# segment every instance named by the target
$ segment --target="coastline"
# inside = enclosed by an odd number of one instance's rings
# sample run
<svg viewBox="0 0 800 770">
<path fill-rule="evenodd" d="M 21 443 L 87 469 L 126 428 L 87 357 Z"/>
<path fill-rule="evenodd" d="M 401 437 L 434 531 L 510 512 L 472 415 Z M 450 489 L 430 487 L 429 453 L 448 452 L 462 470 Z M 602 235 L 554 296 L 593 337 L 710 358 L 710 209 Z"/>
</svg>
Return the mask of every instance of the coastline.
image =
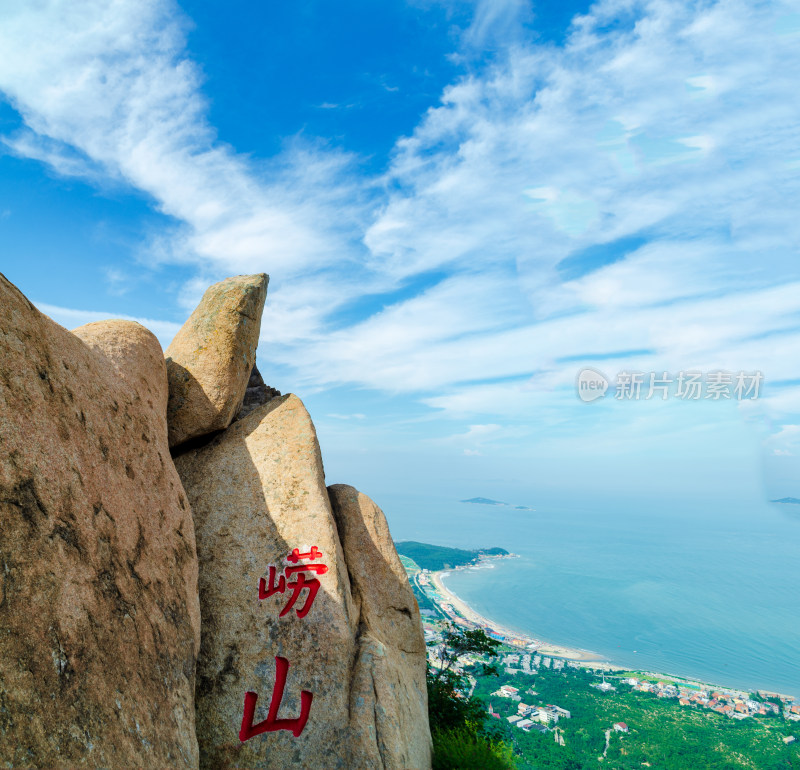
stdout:
<svg viewBox="0 0 800 770">
<path fill-rule="evenodd" d="M 537 654 L 580 663 L 582 666 L 606 670 L 624 670 L 624 667 L 613 665 L 598 654 L 591 651 L 548 642 L 518 631 L 503 626 L 479 614 L 445 585 L 443 579 L 454 570 L 443 570 L 429 573 L 431 581 L 436 590 L 447 603 L 451 605 L 455 612 L 469 622 L 513 641 L 511 643 L 529 649 Z"/>
<path fill-rule="evenodd" d="M 504 642 L 539 655 L 564 660 L 580 667 L 603 671 L 620 671 L 633 672 L 673 682 L 701 686 L 711 689 L 743 695 L 757 691 L 707 682 L 691 677 L 660 672 L 646 671 L 616 664 L 598 654 L 588 650 L 549 642 L 502 625 L 480 614 L 445 585 L 443 579 L 458 568 L 428 572 L 428 578 L 442 600 L 451 606 L 454 611 L 452 620 L 459 616 L 469 623 L 486 631 L 506 638 Z M 511 553 L 510 556 L 483 558 L 480 563 L 485 563 L 496 558 L 507 558 L 516 556 Z M 796 699 L 791 695 L 773 693 L 781 698 Z"/>
</svg>

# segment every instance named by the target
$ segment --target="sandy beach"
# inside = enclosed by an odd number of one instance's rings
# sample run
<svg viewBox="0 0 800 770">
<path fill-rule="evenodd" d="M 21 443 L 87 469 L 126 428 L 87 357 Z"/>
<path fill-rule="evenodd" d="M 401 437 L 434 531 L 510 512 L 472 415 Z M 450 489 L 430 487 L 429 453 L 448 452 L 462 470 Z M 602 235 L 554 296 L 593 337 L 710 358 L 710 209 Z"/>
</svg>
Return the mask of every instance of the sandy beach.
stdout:
<svg viewBox="0 0 800 770">
<path fill-rule="evenodd" d="M 607 662 L 598 654 L 590 651 L 559 645 L 544 641 L 503 626 L 477 613 L 467 604 L 446 587 L 442 578 L 447 576 L 451 570 L 428 573 L 438 593 L 442 596 L 443 600 L 451 604 L 456 611 L 467 620 L 480 626 L 487 627 L 501 635 L 524 641 L 528 645 L 536 645 L 530 649 L 541 655 L 579 662 L 588 667 L 608 669 L 614 669 L 619 668 Z"/>
</svg>

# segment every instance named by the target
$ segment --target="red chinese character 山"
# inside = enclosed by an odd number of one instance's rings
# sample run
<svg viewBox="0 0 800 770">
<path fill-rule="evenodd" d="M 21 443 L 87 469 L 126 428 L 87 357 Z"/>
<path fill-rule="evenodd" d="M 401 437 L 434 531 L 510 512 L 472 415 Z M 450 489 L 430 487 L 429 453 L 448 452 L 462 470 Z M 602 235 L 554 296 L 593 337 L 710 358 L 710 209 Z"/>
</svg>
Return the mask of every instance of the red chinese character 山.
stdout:
<svg viewBox="0 0 800 770">
<path fill-rule="evenodd" d="M 310 610 L 320 586 L 319 580 L 306 574 L 311 573 L 318 575 L 326 574 L 329 567 L 320 563 L 301 563 L 305 560 L 314 561 L 321 559 L 323 555 L 315 545 L 307 552 L 301 553 L 297 547 L 285 558 L 291 566 L 284 567 L 282 575 L 278 575 L 278 568 L 274 565 L 269 566 L 269 579 L 259 578 L 258 599 L 263 600 L 277 593 L 284 594 L 287 588 L 291 589 L 291 596 L 278 616 L 283 617 L 293 608 L 304 588 L 309 589 L 303 606 L 295 609 L 298 618 L 303 619 Z M 313 696 L 311 692 L 303 690 L 300 696 L 300 715 L 295 718 L 278 719 L 278 713 L 282 700 L 290 662 L 285 658 L 276 655 L 276 679 L 267 718 L 254 726 L 253 721 L 258 695 L 250 690 L 245 695 L 244 710 L 239 737 L 242 742 L 263 733 L 280 730 L 289 730 L 296 738 L 301 734 L 308 720 Z"/>
<path fill-rule="evenodd" d="M 253 721 L 258 695 L 254 692 L 250 691 L 245 694 L 244 711 L 239 737 L 240 741 L 244 742 L 253 737 L 263 733 L 281 730 L 290 730 L 295 737 L 299 737 L 307 723 L 314 694 L 305 690 L 301 691 L 300 699 L 301 703 L 300 715 L 295 718 L 288 718 L 278 719 L 277 715 L 282 701 L 290 662 L 285 658 L 276 655 L 276 678 L 268 713 L 267 718 L 254 726 Z"/>
<path fill-rule="evenodd" d="M 292 592 L 287 603 L 281 611 L 279 617 L 285 616 L 295 604 L 304 588 L 309 590 L 302 608 L 294 608 L 298 618 L 302 619 L 308 614 L 319 589 L 321 583 L 314 577 L 309 578 L 303 573 L 310 572 L 320 575 L 325 574 L 329 568 L 323 564 L 298 564 L 303 559 L 315 560 L 319 559 L 324 555 L 313 545 L 309 552 L 302 553 L 296 548 L 287 556 L 286 561 L 296 566 L 288 566 L 283 569 L 284 575 L 277 576 L 277 566 L 269 565 L 269 582 L 263 577 L 259 579 L 258 594 L 260 600 L 266 599 L 276 593 L 284 593 L 288 587 Z M 293 576 L 294 580 L 286 580 Z"/>
</svg>

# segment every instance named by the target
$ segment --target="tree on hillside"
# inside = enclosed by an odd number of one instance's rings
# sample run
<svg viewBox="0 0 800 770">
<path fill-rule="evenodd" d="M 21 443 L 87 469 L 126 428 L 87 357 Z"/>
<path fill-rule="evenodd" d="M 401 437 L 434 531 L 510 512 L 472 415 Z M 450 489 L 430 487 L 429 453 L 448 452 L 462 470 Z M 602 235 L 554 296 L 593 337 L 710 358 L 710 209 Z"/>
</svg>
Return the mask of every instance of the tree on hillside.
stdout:
<svg viewBox="0 0 800 770">
<path fill-rule="evenodd" d="M 455 667 L 460 659 L 467 654 L 487 655 L 490 663 L 481 663 L 484 674 L 499 674 L 498 668 L 492 661 L 498 654 L 499 642 L 488 637 L 483 630 L 464 630 L 453 624 L 447 624 L 436 652 L 439 664 L 436 668 L 428 664 L 427 683 L 430 721 L 434 743 L 433 770 L 465 769 L 469 768 L 511 770 L 516 766 L 511 748 L 487 730 L 485 708 L 479 699 L 467 695 L 470 680 Z"/>
<path fill-rule="evenodd" d="M 448 623 L 442 633 L 442 642 L 438 645 L 437 654 L 440 665 L 433 674 L 435 679 L 439 681 L 448 678 L 454 665 L 465 655 L 470 654 L 487 655 L 490 659 L 490 663 L 482 663 L 484 675 L 499 674 L 497 667 L 491 660 L 499 655 L 496 649 L 500 646 L 500 642 L 487 636 L 484 629 L 466 630 L 452 623 Z"/>
</svg>

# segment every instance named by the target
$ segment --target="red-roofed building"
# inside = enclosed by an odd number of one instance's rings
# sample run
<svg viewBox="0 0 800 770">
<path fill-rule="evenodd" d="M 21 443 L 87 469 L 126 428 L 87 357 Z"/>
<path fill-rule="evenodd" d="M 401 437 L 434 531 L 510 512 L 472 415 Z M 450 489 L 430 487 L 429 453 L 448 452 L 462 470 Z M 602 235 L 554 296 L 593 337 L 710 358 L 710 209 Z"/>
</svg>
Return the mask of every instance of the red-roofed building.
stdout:
<svg viewBox="0 0 800 770">
<path fill-rule="evenodd" d="M 621 732 L 628 733 L 629 729 L 628 725 L 624 722 L 618 722 L 613 724 L 613 728 L 615 732 Z"/>
</svg>

